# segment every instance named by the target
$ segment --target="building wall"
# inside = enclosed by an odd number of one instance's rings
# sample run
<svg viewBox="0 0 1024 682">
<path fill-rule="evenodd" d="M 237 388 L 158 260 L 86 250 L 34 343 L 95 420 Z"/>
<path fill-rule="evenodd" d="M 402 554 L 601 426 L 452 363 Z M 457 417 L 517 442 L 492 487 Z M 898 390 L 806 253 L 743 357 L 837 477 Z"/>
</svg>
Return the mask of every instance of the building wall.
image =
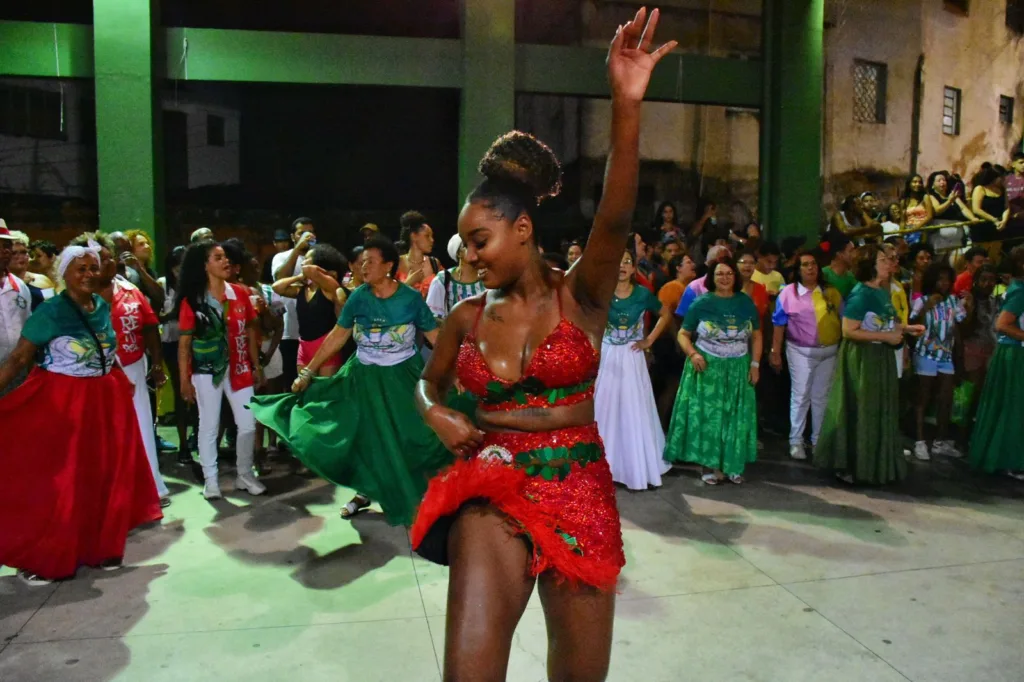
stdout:
<svg viewBox="0 0 1024 682">
<path fill-rule="evenodd" d="M 91 83 L 71 80 L 35 79 L 1 79 L 0 85 L 59 93 L 63 85 L 65 139 L 44 139 L 0 134 L 0 192 L 96 200 L 96 164 L 95 131 L 86 129 L 92 119 L 92 111 L 85 108 L 94 106 Z M 239 158 L 240 119 L 238 110 L 217 104 L 183 100 L 167 96 L 163 105 L 164 110 L 181 111 L 187 115 L 188 188 L 238 184 L 240 180 Z M 209 114 L 224 118 L 224 146 L 207 145 L 207 124 Z"/>
<path fill-rule="evenodd" d="M 925 173 L 945 168 L 969 178 L 985 160 L 1008 166 L 1010 148 L 1019 147 L 1024 129 L 1024 41 L 1005 27 L 1005 3 L 992 0 L 973 0 L 968 17 L 944 9 L 942 0 L 924 0 L 923 7 L 924 80 L 921 131 L 920 170 Z M 946 85 L 963 91 L 960 135 L 952 136 L 942 133 L 943 89 Z M 1014 97 L 1014 125 L 1006 126 L 998 122 L 999 95 Z"/>
<path fill-rule="evenodd" d="M 89 103 L 91 84 L 72 81 L 59 81 L 44 79 L 3 79 L 2 83 L 11 86 L 59 93 L 63 84 L 65 140 L 39 139 L 24 136 L 0 135 L 0 193 L 46 195 L 74 198 L 88 198 L 96 193 L 96 166 L 95 145 L 83 142 L 82 106 Z"/>
<path fill-rule="evenodd" d="M 1005 2 L 994 0 L 972 0 L 968 15 L 947 9 L 943 0 L 887 0 L 884 11 L 875 4 L 832 0 L 827 4 L 825 137 L 823 153 L 824 207 L 829 212 L 846 195 L 872 189 L 890 200 L 897 198 L 911 172 L 911 144 L 914 121 L 914 84 L 919 59 L 923 59 L 921 108 L 917 171 L 924 175 L 945 168 L 969 178 L 985 160 L 1007 165 L 1011 148 L 1020 141 L 1024 118 L 1024 42 L 1005 27 Z M 888 66 L 886 122 L 879 125 L 853 121 L 853 65 L 855 58 L 884 63 Z M 953 136 L 942 133 L 943 93 L 945 85 L 962 89 L 961 134 Z M 1015 97 L 1015 120 L 1013 126 L 1003 126 L 998 119 L 999 94 Z"/>
<path fill-rule="evenodd" d="M 200 102 L 183 102 L 177 103 L 164 99 L 163 110 L 180 111 L 187 114 L 188 176 L 188 189 L 220 185 L 235 185 L 240 183 L 240 116 L 238 110 L 226 107 Z M 208 144 L 207 132 L 208 120 L 211 115 L 221 117 L 224 121 L 224 146 L 212 146 Z"/>
<path fill-rule="evenodd" d="M 889 192 L 909 172 L 913 107 L 914 78 L 921 49 L 921 25 L 920 0 L 890 0 L 882 7 L 875 3 L 831 0 L 827 3 L 824 129 L 823 146 L 824 204 L 828 207 L 840 202 L 845 195 L 871 189 Z M 854 66 L 856 59 L 886 64 L 887 68 L 887 101 L 885 123 L 863 123 L 854 120 Z"/>
</svg>

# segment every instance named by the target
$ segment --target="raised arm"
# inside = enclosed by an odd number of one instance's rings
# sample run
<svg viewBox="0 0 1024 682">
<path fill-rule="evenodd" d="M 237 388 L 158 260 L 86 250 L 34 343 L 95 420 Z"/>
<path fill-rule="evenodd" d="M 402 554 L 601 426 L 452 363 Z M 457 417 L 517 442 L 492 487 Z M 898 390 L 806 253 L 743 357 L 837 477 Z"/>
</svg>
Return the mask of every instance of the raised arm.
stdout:
<svg viewBox="0 0 1024 682">
<path fill-rule="evenodd" d="M 272 286 L 272 291 L 280 296 L 288 298 L 296 298 L 302 290 L 302 285 L 305 278 L 302 274 L 295 276 L 289 276 L 276 280 Z"/>
<path fill-rule="evenodd" d="M 671 41 L 649 53 L 660 11 L 654 9 L 648 22 L 646 9 L 641 8 L 632 21 L 619 28 L 610 46 L 607 61 L 612 103 L 611 142 L 607 163 L 602 196 L 584 254 L 577 266 L 570 271 L 568 284 L 577 301 L 586 307 L 607 310 L 617 281 L 615 276 L 625 248 L 636 200 L 639 166 L 639 141 L 641 106 L 654 65 L 677 44 Z"/>
</svg>

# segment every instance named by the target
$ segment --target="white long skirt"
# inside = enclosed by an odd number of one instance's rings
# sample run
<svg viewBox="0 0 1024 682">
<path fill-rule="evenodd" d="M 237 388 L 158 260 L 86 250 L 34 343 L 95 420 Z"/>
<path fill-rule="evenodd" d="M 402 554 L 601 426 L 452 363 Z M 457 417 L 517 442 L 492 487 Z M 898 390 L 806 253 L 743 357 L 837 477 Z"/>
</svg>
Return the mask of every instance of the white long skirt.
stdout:
<svg viewBox="0 0 1024 682">
<path fill-rule="evenodd" d="M 643 352 L 634 351 L 631 344 L 619 345 L 604 343 L 595 390 L 595 416 L 614 480 L 634 490 L 646 490 L 650 485 L 661 486 L 661 478 L 672 466 L 663 460 L 665 440 Z"/>
</svg>

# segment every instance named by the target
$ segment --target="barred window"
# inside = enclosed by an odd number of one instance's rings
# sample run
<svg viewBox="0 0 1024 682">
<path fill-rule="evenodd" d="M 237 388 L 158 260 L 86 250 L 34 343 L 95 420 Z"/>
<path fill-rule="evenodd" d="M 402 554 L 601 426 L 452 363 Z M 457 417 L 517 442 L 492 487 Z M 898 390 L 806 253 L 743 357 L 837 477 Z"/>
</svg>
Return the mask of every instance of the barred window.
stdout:
<svg viewBox="0 0 1024 682">
<path fill-rule="evenodd" d="M 999 122 L 1005 125 L 1012 125 L 1014 117 L 1014 98 L 1007 96 L 1000 96 L 999 103 Z"/>
<path fill-rule="evenodd" d="M 944 89 L 942 129 L 944 133 L 948 135 L 960 135 L 961 104 L 962 94 L 960 89 L 947 86 Z"/>
<path fill-rule="evenodd" d="M 62 104 L 60 92 L 16 86 L 2 85 L 0 89 L 0 134 L 43 139 L 66 140 L 67 136 L 62 124 Z"/>
<path fill-rule="evenodd" d="M 855 60 L 853 73 L 854 89 L 854 99 L 853 112 L 855 121 L 869 123 L 886 123 L 886 104 L 887 66 L 883 64 L 859 60 Z"/>
</svg>

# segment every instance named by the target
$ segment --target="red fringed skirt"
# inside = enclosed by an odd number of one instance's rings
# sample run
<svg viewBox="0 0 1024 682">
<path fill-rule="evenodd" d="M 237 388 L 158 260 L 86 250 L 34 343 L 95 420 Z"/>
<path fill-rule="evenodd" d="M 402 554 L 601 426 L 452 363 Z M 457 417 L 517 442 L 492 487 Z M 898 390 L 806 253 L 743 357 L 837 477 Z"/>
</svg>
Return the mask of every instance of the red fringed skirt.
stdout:
<svg viewBox="0 0 1024 682">
<path fill-rule="evenodd" d="M 447 535 L 459 511 L 466 503 L 483 502 L 506 514 L 514 530 L 523 535 L 531 544 L 532 554 L 529 570 L 533 576 L 549 570 L 571 584 L 592 586 L 602 590 L 613 590 L 625 561 L 613 482 L 596 424 L 538 433 L 487 433 L 482 447 L 474 456 L 459 461 L 431 480 L 411 532 L 412 545 L 423 558 L 447 566 Z"/>
<path fill-rule="evenodd" d="M 93 566 L 123 557 L 127 535 L 133 527 L 163 518 L 132 402 L 132 386 L 119 368 L 102 377 L 75 378 L 36 368 L 23 385 L 0 400 L 0 469 L 6 473 L 0 478 L 0 563 L 51 579 L 71 578 L 80 565 Z"/>
</svg>

